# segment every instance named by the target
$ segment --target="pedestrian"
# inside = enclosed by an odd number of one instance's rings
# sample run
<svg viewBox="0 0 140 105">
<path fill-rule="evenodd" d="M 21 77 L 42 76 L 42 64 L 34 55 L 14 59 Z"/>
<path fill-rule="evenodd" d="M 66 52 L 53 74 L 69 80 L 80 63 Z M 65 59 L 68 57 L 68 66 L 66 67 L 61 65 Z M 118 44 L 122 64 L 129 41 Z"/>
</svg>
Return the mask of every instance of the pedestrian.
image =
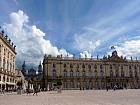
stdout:
<svg viewBox="0 0 140 105">
<path fill-rule="evenodd" d="M 37 94 L 36 95 L 37 97 L 38 90 L 36 86 L 34 87 L 34 91 L 33 95 Z"/>
<path fill-rule="evenodd" d="M 27 96 L 29 94 L 30 96 L 30 88 L 28 86 L 26 89 Z"/>
<path fill-rule="evenodd" d="M 117 88 L 117 85 L 114 85 L 113 91 L 114 89 L 114 92 Z"/>
<path fill-rule="evenodd" d="M 108 86 L 106 86 L 106 90 L 108 93 Z"/>
</svg>

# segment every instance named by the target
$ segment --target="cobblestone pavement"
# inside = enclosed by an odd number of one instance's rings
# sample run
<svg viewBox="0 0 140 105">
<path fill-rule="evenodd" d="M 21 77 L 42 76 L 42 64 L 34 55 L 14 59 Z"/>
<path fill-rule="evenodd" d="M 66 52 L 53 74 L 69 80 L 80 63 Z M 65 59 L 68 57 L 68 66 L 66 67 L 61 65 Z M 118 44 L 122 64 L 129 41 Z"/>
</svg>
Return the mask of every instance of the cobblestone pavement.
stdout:
<svg viewBox="0 0 140 105">
<path fill-rule="evenodd" d="M 111 90 L 107 92 L 104 90 L 87 90 L 83 91 L 77 90 L 66 90 L 61 93 L 58 94 L 56 91 L 42 92 L 39 93 L 38 96 L 33 96 L 32 94 L 29 96 L 25 95 L 27 94 L 17 95 L 16 93 L 12 93 L 0 94 L 0 105 L 140 105 L 140 90 L 136 89 L 138 90 L 119 90 L 115 91 Z"/>
</svg>

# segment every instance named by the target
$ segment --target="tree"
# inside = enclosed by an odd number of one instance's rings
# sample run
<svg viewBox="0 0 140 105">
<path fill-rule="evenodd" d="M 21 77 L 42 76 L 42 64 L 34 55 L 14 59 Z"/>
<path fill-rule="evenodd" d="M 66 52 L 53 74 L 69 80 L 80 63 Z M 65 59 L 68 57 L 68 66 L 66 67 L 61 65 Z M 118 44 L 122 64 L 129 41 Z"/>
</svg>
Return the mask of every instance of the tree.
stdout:
<svg viewBox="0 0 140 105">
<path fill-rule="evenodd" d="M 22 87 L 23 83 L 22 84 L 22 80 L 18 80 L 17 82 L 17 86 Z"/>
</svg>

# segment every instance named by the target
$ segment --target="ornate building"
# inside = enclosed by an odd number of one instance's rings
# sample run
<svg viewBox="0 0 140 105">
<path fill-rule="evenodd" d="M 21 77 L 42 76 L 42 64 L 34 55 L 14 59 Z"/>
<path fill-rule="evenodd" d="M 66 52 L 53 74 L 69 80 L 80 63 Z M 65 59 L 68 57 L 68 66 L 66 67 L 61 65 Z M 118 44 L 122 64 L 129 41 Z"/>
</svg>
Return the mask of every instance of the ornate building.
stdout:
<svg viewBox="0 0 140 105">
<path fill-rule="evenodd" d="M 16 83 L 16 79 L 15 66 L 16 53 L 15 48 L 16 47 L 10 39 L 8 39 L 8 36 L 3 32 L 5 31 L 1 31 L 0 34 L 0 88 L 4 90 L 8 90 L 6 91 L 10 90 L 15 87 Z"/>
<path fill-rule="evenodd" d="M 113 51 L 111 56 L 106 57 L 105 55 L 102 59 L 97 58 L 97 59 L 90 58 L 92 59 L 84 58 L 77 58 L 79 59 L 74 58 L 70 59 L 71 58 L 63 58 L 62 56 L 52 57 L 51 55 L 47 56 L 46 55 L 44 56 L 43 67 L 43 73 L 44 87 L 46 88 L 53 89 L 53 85 L 57 79 L 61 79 L 63 83 L 63 89 L 106 89 L 106 87 L 113 88 L 116 84 L 118 88 L 140 88 L 140 62 L 137 60 L 128 60 L 124 57 L 123 59 L 122 55 L 120 58 L 117 54 L 117 51 Z"/>
<path fill-rule="evenodd" d="M 22 72 L 25 78 L 26 81 L 27 79 L 28 83 L 26 86 L 26 88 L 29 87 L 27 88 L 33 89 L 33 85 L 36 85 L 38 88 L 39 89 L 43 88 L 42 87 L 42 70 L 43 72 L 41 62 L 40 63 L 38 66 L 38 70 L 36 70 L 33 68 L 32 68 L 28 70 L 27 69 L 25 62 L 24 60 L 24 64 L 23 62 L 21 73 Z"/>
</svg>

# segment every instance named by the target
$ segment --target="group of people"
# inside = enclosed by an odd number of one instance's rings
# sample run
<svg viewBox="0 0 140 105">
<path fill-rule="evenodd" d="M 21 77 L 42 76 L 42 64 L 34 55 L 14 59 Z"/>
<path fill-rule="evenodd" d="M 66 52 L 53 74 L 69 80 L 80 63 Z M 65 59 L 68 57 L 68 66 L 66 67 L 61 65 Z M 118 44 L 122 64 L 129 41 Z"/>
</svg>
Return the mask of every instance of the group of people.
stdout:
<svg viewBox="0 0 140 105">
<path fill-rule="evenodd" d="M 38 89 L 36 85 L 33 89 L 33 95 L 36 95 L 37 97 Z M 31 95 L 29 94 L 32 93 L 31 89 L 28 87 L 27 87 L 26 91 L 27 95 Z"/>
<path fill-rule="evenodd" d="M 114 85 L 113 89 L 114 91 L 118 88 L 117 85 Z M 106 86 L 106 90 L 108 91 L 109 90 L 109 86 Z"/>
</svg>

